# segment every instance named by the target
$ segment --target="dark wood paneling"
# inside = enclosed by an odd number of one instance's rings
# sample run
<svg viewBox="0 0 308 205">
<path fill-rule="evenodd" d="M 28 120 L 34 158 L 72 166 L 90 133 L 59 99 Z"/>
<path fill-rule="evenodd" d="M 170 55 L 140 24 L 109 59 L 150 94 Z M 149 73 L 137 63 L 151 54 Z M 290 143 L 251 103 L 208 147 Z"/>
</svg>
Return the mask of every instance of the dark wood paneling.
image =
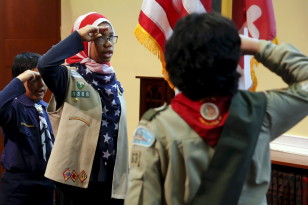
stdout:
<svg viewBox="0 0 308 205">
<path fill-rule="evenodd" d="M 152 77 L 140 76 L 136 76 L 136 78 L 140 78 L 140 97 L 139 120 L 145 112 L 149 109 L 158 107 L 164 104 L 165 103 L 169 104 L 174 96 L 174 90 L 170 88 L 169 84 L 168 83 L 164 78 L 160 77 Z"/>
<path fill-rule="evenodd" d="M 53 45 L 60 41 L 61 9 L 61 0 L 0 0 L 0 91 L 11 81 L 11 66 L 14 56 L 19 53 L 28 51 L 43 54 Z M 0 132 L 0 154 L 3 150 L 3 138 Z M 44 98 L 47 102 L 52 94 L 48 92 Z M 0 174 L 2 174 L 2 170 L 0 170 Z"/>
<path fill-rule="evenodd" d="M 50 48 L 51 44 L 55 44 L 57 41 L 55 38 L 54 42 L 46 41 L 46 39 L 5 39 L 4 41 L 5 57 L 4 66 L 10 69 L 12 64 L 13 59 L 18 53 L 26 51 L 32 51 L 37 53 L 42 54 L 46 52 L 46 49 Z"/>
</svg>

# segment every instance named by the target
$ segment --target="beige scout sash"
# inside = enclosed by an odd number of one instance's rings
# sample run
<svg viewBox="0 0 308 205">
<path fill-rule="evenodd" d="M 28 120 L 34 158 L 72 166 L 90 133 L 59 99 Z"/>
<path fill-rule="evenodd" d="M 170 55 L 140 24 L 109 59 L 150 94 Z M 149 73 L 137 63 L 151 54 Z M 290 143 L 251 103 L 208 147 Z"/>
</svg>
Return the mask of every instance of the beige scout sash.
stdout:
<svg viewBox="0 0 308 205">
<path fill-rule="evenodd" d="M 55 110 L 55 101 L 53 97 L 47 109 L 48 113 L 49 111 L 51 122 L 53 127 L 56 140 L 47 165 L 45 176 L 55 181 L 69 185 L 85 188 L 89 187 L 88 186 L 91 170 L 100 130 L 102 108 L 99 94 L 84 80 L 76 70 L 72 69 L 68 69 L 68 76 L 69 82 L 65 100 L 63 105 L 57 110 Z"/>
</svg>

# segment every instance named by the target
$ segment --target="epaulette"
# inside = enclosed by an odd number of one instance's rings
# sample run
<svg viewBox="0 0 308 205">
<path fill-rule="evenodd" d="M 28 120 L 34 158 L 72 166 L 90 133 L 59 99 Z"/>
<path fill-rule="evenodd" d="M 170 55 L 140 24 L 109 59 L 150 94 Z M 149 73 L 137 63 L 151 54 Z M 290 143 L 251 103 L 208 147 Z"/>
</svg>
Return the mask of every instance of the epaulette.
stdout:
<svg viewBox="0 0 308 205">
<path fill-rule="evenodd" d="M 152 108 L 145 112 L 142 117 L 141 119 L 143 120 L 150 121 L 160 112 L 166 109 L 167 108 L 167 104 L 165 103 L 161 106 L 156 108 Z"/>
</svg>

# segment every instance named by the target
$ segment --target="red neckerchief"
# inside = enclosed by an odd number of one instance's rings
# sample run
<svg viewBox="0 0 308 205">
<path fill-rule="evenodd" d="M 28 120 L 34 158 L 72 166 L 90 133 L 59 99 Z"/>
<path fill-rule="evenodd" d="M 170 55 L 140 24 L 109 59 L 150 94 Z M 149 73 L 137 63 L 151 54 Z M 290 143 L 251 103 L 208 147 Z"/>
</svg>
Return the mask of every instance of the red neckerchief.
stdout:
<svg viewBox="0 0 308 205">
<path fill-rule="evenodd" d="M 201 101 L 193 101 L 188 98 L 181 93 L 178 93 L 174 98 L 171 103 L 173 110 L 179 114 L 190 126 L 193 129 L 198 133 L 200 137 L 204 139 L 210 146 L 214 147 L 217 143 L 224 124 L 228 116 L 228 113 L 231 100 L 231 96 L 225 97 L 215 97 L 207 98 Z"/>
</svg>

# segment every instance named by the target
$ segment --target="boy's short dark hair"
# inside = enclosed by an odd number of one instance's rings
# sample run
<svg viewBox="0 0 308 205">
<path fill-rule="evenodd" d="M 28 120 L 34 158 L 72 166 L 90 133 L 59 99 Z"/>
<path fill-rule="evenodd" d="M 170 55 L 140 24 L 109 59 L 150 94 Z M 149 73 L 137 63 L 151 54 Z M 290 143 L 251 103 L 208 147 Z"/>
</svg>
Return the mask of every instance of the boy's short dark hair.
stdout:
<svg viewBox="0 0 308 205">
<path fill-rule="evenodd" d="M 240 74 L 236 71 L 240 56 L 240 45 L 241 43 L 238 31 L 233 22 L 217 13 L 213 13 L 191 14 L 179 20 L 176 24 L 173 34 L 167 42 L 165 49 L 166 70 L 167 70 L 171 81 L 183 94 L 193 100 L 200 100 L 206 97 L 213 96 L 221 96 L 232 95 L 238 91 L 238 83 Z"/>
<path fill-rule="evenodd" d="M 37 67 L 38 59 L 39 59 L 41 55 L 37 53 L 31 52 L 24 52 L 15 56 L 13 61 L 12 68 L 12 77 L 14 78 L 18 76 L 20 74 L 29 69 L 33 69 Z"/>
</svg>

